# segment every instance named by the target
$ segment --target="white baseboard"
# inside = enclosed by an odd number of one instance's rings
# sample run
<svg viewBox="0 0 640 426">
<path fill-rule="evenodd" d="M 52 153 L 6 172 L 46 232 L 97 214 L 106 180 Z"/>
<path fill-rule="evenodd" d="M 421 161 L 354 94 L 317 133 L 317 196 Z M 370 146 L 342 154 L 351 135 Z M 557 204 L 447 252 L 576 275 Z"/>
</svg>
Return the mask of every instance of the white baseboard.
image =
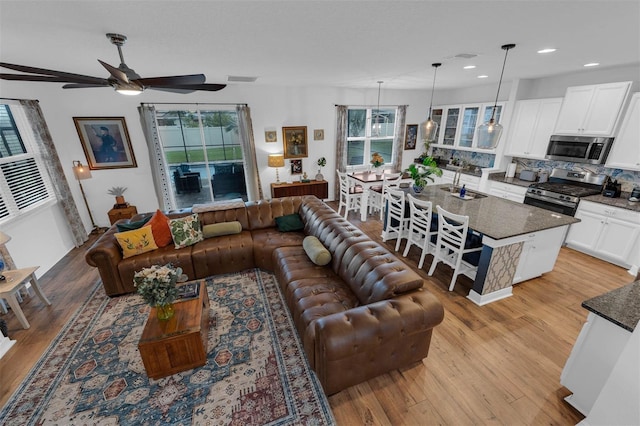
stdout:
<svg viewBox="0 0 640 426">
<path fill-rule="evenodd" d="M 481 295 L 473 290 L 471 290 L 467 298 L 475 303 L 480 306 L 502 299 L 512 296 L 512 287 L 510 286 L 487 294 Z"/>
</svg>

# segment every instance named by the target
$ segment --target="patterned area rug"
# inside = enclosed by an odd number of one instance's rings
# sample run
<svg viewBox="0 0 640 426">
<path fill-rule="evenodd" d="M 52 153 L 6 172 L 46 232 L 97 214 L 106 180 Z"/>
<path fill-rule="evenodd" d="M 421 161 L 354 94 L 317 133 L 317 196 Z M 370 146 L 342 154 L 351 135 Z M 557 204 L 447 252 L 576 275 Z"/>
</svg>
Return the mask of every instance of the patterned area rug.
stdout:
<svg viewBox="0 0 640 426">
<path fill-rule="evenodd" d="M 93 424 L 128 425 L 137 424 L 272 425 L 307 424 L 314 425 L 335 424 L 328 402 L 304 355 L 302 347 L 273 275 L 257 269 L 235 274 L 221 275 L 205 280 L 210 298 L 210 321 L 207 365 L 157 380 L 147 378 L 137 347 L 149 310 L 138 294 L 109 299 L 99 285 L 84 305 L 56 338 L 0 413 L 0 423 L 17 425 L 32 424 L 82 425 Z"/>
</svg>

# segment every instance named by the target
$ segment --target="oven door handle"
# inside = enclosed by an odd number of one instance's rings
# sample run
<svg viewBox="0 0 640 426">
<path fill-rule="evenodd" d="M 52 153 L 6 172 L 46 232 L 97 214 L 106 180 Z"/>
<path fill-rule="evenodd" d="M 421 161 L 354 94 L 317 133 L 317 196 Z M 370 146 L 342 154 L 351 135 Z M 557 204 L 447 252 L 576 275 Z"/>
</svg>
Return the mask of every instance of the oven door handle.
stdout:
<svg viewBox="0 0 640 426">
<path fill-rule="evenodd" d="M 560 205 L 573 208 L 576 206 L 576 203 L 564 201 L 558 199 L 541 196 L 540 195 L 527 193 L 525 197 L 526 197 L 546 202 Z"/>
</svg>

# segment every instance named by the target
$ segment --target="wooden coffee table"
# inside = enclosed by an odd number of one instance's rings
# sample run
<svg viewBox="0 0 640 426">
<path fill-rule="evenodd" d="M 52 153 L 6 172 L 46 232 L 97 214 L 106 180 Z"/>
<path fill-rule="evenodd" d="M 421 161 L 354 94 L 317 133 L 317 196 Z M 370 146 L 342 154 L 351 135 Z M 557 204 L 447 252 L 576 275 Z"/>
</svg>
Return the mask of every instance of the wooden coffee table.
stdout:
<svg viewBox="0 0 640 426">
<path fill-rule="evenodd" d="M 152 307 L 138 345 L 139 351 L 148 376 L 153 379 L 157 379 L 206 364 L 209 318 L 209 301 L 205 280 L 198 280 L 200 285 L 198 298 L 174 302 L 175 313 L 173 317 L 165 321 L 160 321 L 157 317 L 156 308 Z"/>
</svg>

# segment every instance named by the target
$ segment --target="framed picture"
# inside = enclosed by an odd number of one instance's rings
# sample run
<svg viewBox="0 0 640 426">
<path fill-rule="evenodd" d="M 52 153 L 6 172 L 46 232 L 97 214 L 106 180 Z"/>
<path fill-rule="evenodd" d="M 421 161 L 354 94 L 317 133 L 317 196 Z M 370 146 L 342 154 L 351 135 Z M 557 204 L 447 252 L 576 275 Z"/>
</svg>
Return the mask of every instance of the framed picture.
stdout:
<svg viewBox="0 0 640 426">
<path fill-rule="evenodd" d="M 315 129 L 314 132 L 314 140 L 318 141 L 320 140 L 324 140 L 324 130 L 322 129 Z"/>
<path fill-rule="evenodd" d="M 73 117 L 74 122 L 90 169 L 93 170 L 138 167 L 136 162 L 124 117 Z"/>
<path fill-rule="evenodd" d="M 308 155 L 307 130 L 307 126 L 298 126 L 294 127 L 282 127 L 283 134 L 284 154 L 284 158 L 288 159 L 297 158 L 306 158 Z"/>
<path fill-rule="evenodd" d="M 277 142 L 277 133 L 275 130 L 271 130 L 269 131 L 265 131 L 265 141 L 268 142 Z"/>
<path fill-rule="evenodd" d="M 303 173 L 302 166 L 302 160 L 298 159 L 293 159 L 295 160 L 290 160 L 291 172 L 291 174 L 301 174 Z"/>
<path fill-rule="evenodd" d="M 416 148 L 418 128 L 418 124 L 407 124 L 406 127 L 405 141 L 404 150 L 413 150 Z"/>
</svg>

